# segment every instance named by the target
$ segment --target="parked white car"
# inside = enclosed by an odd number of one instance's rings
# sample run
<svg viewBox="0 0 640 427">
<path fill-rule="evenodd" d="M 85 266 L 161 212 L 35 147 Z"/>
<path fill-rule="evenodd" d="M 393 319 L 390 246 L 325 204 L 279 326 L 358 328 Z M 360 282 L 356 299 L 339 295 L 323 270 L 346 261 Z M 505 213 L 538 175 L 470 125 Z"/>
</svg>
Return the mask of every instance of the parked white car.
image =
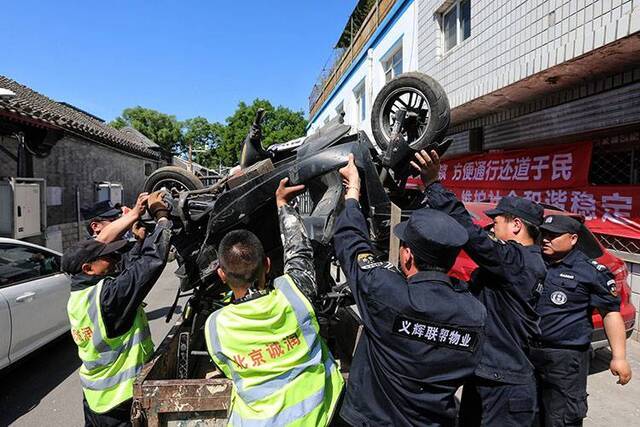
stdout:
<svg viewBox="0 0 640 427">
<path fill-rule="evenodd" d="M 61 254 L 48 248 L 14 239 L 0 238 L 0 369 L 16 361 L 68 331 L 69 325 L 66 308 L 70 293 L 70 278 L 60 271 Z"/>
</svg>

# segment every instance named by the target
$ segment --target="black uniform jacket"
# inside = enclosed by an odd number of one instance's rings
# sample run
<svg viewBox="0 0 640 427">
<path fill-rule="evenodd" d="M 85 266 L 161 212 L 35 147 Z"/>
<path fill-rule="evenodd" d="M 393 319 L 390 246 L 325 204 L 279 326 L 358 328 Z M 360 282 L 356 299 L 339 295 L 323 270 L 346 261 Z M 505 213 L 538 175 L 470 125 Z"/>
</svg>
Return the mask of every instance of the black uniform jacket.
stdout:
<svg viewBox="0 0 640 427">
<path fill-rule="evenodd" d="M 163 220 L 156 225 L 154 232 L 147 236 L 141 244 L 136 244 L 130 253 L 124 255 L 120 273 L 116 277 L 92 276 L 81 273 L 72 276 L 71 291 L 81 290 L 96 284 L 101 280 L 105 279 L 100 296 L 100 307 L 102 318 L 107 332 L 107 336 L 111 338 L 117 337 L 127 332 L 133 324 L 137 310 L 156 282 L 165 267 L 170 246 L 171 228 L 171 221 Z"/>
<path fill-rule="evenodd" d="M 456 196 L 437 182 L 427 187 L 425 201 L 429 206 L 447 213 L 457 220 L 468 232 L 469 240 L 464 249 L 471 258 L 479 267 L 471 276 L 470 289 L 484 305 L 487 310 L 486 340 L 481 361 L 476 372 L 479 377 L 510 384 L 523 384 L 534 380 L 533 367 L 526 355 L 530 340 L 539 335 L 539 317 L 534 308 L 541 293 L 546 271 L 539 245 L 525 246 L 513 241 L 504 242 L 494 238 L 484 229 L 473 223 L 471 216 Z"/>
<path fill-rule="evenodd" d="M 432 271 L 419 272 L 407 280 L 395 267 L 374 258 L 365 219 L 356 200 L 348 199 L 337 221 L 334 239 L 337 255 L 348 280 L 363 322 L 365 332 L 358 343 L 351 369 L 341 416 L 354 426 L 454 425 L 456 410 L 453 396 L 456 390 L 474 371 L 480 357 L 486 313 L 485 309 L 469 292 L 466 283 L 451 279 L 444 273 Z"/>
<path fill-rule="evenodd" d="M 537 305 L 537 309 L 541 317 L 540 324 L 541 334 L 540 339 L 545 345 L 572 346 L 588 346 L 591 340 L 592 327 L 591 313 L 593 308 L 598 308 L 603 312 L 620 311 L 620 298 L 617 294 L 616 285 L 613 275 L 606 267 L 591 259 L 578 249 L 574 249 L 565 258 L 558 262 L 549 264 L 543 293 Z"/>
</svg>

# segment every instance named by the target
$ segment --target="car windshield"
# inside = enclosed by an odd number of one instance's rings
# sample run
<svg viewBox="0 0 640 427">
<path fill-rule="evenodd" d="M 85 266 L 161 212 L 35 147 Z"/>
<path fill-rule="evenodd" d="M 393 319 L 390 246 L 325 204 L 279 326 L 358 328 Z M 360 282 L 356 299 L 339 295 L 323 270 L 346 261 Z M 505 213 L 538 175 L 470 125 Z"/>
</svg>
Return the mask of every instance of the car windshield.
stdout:
<svg viewBox="0 0 640 427">
<path fill-rule="evenodd" d="M 589 257 L 589 258 L 596 259 L 602 256 L 603 252 L 596 238 L 584 224 L 582 224 L 580 231 L 578 234 L 578 239 L 577 248 Z"/>
</svg>

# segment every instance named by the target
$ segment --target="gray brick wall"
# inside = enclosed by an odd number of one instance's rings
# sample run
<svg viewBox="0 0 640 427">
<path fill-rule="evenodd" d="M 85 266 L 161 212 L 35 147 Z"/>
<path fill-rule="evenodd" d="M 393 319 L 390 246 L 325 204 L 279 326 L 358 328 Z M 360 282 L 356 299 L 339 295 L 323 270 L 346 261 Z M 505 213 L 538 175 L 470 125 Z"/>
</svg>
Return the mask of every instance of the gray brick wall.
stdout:
<svg viewBox="0 0 640 427">
<path fill-rule="evenodd" d="M 452 108 L 460 105 L 560 63 L 571 59 L 640 30 L 640 0 L 531 0 L 497 1 L 471 0 L 471 37 L 447 52 L 443 52 L 440 28 L 436 11 L 446 2 L 442 0 L 418 0 L 418 16 L 419 70 L 431 75 L 442 84 L 447 92 Z"/>
<path fill-rule="evenodd" d="M 94 181 L 109 181 L 121 183 L 124 189 L 123 202 L 128 205 L 134 203 L 138 193 L 142 190 L 145 179 L 145 163 L 152 163 L 152 171 L 161 166 L 160 162 L 144 158 L 72 136 L 65 136 L 54 146 L 50 155 L 46 158 L 33 160 L 34 177 L 46 179 L 47 186 L 62 187 L 62 204 L 58 206 L 47 206 L 47 226 L 58 226 L 62 232 L 62 244 L 64 249 L 77 240 L 76 205 L 76 187 L 80 192 L 80 206 L 92 205 L 95 198 Z M 16 163 L 4 153 L 0 152 L 0 176 L 16 176 Z M 15 143 L 12 139 L 4 137 L 0 143 L 15 154 Z M 38 243 L 43 243 L 38 239 L 34 239 Z"/>
</svg>

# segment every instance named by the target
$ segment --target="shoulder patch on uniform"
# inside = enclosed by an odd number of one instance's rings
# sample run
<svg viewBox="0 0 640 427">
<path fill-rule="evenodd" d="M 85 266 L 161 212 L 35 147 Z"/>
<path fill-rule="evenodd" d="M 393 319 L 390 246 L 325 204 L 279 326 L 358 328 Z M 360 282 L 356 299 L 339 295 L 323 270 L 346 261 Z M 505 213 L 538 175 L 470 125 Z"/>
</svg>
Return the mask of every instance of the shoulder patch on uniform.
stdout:
<svg viewBox="0 0 640 427">
<path fill-rule="evenodd" d="M 478 342 L 478 332 L 470 329 L 447 325 L 429 321 L 411 319 L 401 315 L 397 315 L 394 320 L 392 333 L 403 337 L 429 345 L 447 347 L 452 349 L 473 352 Z"/>
<path fill-rule="evenodd" d="M 612 279 L 606 282 L 606 284 L 608 289 L 612 296 L 617 297 L 618 294 L 617 291 L 616 283 L 614 279 Z"/>
<path fill-rule="evenodd" d="M 360 269 L 365 270 L 369 270 L 373 268 L 380 267 L 385 267 L 385 262 L 380 260 L 371 252 L 362 252 L 357 255 L 357 262 Z"/>
<path fill-rule="evenodd" d="M 591 265 L 597 270 L 601 272 L 607 270 L 607 267 L 599 263 L 595 260 L 590 260 Z"/>
</svg>

